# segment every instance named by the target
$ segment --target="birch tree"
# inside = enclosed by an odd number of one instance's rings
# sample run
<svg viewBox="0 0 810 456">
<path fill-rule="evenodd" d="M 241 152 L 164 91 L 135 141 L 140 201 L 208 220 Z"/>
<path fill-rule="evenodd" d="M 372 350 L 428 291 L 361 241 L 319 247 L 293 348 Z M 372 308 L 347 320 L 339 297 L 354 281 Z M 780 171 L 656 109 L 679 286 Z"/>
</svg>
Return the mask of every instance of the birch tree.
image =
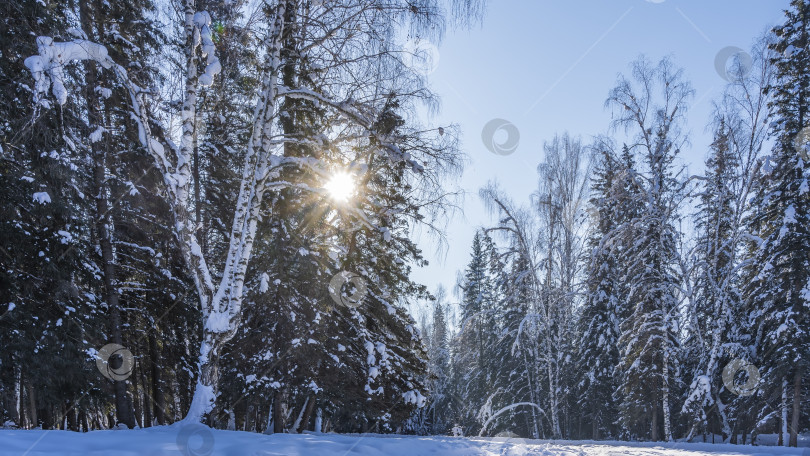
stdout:
<svg viewBox="0 0 810 456">
<path fill-rule="evenodd" d="M 119 62 L 111 58 L 104 44 L 82 39 L 61 43 L 47 36 L 37 37 L 38 53 L 25 61 L 35 81 L 34 102 L 44 110 L 51 105 L 46 94 L 50 90 L 59 105 L 68 99 L 64 65 L 75 59 L 98 63 L 129 94 L 128 107 L 142 147 L 152 158 L 164 181 L 166 196 L 174 218 L 173 228 L 198 295 L 203 330 L 197 384 L 186 420 L 199 421 L 212 409 L 218 380 L 218 359 L 224 346 L 238 330 L 241 321 L 245 282 L 257 229 L 261 219 L 273 216 L 262 203 L 266 192 L 293 186 L 320 191 L 329 172 L 316 157 L 285 156 L 281 145 L 291 141 L 338 147 L 348 142 L 369 145 L 353 162 L 360 164 L 378 155 L 422 176 L 423 190 L 436 183 L 435 174 L 444 170 L 447 146 L 429 144 L 436 131 L 413 130 L 412 135 L 395 137 L 381 128 L 378 120 L 383 111 L 380 101 L 390 93 L 379 93 L 379 78 L 354 78 L 382 65 L 386 82 L 410 81 L 408 92 L 397 94 L 410 103 L 430 100 L 433 96 L 424 87 L 423 76 L 406 66 L 402 48 L 389 45 L 398 32 L 397 21 L 401 20 L 411 33 L 439 36 L 443 28 L 436 4 L 415 7 L 405 2 L 352 2 L 313 4 L 291 0 L 270 1 L 253 13 L 257 34 L 261 36 L 261 56 L 256 69 L 261 81 L 253 99 L 254 107 L 249 132 L 241 146 L 242 158 L 238 190 L 232 210 L 226 253 L 221 260 L 204 255 L 192 209 L 193 169 L 200 89 L 211 85 L 221 69 L 214 40 L 212 19 L 208 11 L 197 10 L 195 1 L 182 2 L 182 90 L 176 133 L 157 101 L 155 90 L 139 86 L 129 74 L 129 66 L 148 64 L 142 61 Z M 287 99 L 304 99 L 323 106 L 336 120 L 334 129 L 319 137 L 287 137 L 277 126 L 280 104 Z M 296 52 L 307 55 L 323 73 L 319 91 L 306 86 L 286 86 L 282 78 L 285 62 L 285 37 L 294 32 Z M 293 167 L 313 170 L 321 182 L 288 182 L 281 179 L 282 170 Z M 478 11 L 472 2 L 460 2 L 457 6 L 467 13 Z M 369 220 L 359 206 L 349 211 L 360 220 Z"/>
<path fill-rule="evenodd" d="M 693 374 L 683 410 L 694 418 L 687 439 L 694 435 L 699 424 L 705 427 L 716 425 L 707 419 L 716 419 L 723 438 L 736 444 L 737 427 L 748 405 L 738 404 L 742 398 L 719 393 L 724 389 L 720 373 L 723 366 L 733 358 L 749 359 L 750 355 L 745 337 L 742 298 L 741 272 L 748 261 L 741 253 L 749 236 L 744 221 L 750 210 L 749 201 L 754 190 L 761 165 L 761 150 L 767 134 L 768 96 L 764 89 L 771 83 L 773 70 L 769 60 L 771 35 L 766 35 L 757 40 L 751 51 L 752 59 L 750 67 L 739 59 L 733 62 L 732 70 L 735 76 L 715 105 L 715 137 L 707 164 L 707 172 L 702 181 L 697 225 L 699 232 L 693 254 L 695 261 L 692 272 L 695 279 L 694 296 L 688 300 L 690 317 L 686 326 L 689 335 L 686 341 L 689 350 L 698 350 L 690 355 L 700 360 Z"/>
<path fill-rule="evenodd" d="M 631 223 L 634 240 L 628 254 L 630 316 L 622 324 L 620 369 L 621 373 L 621 417 L 626 426 L 638 430 L 641 425 L 650 424 L 650 439 L 659 440 L 659 415 L 663 422 L 663 439 L 672 441 L 671 383 L 674 377 L 678 352 L 679 297 L 680 277 L 676 268 L 678 261 L 677 239 L 681 235 L 675 227 L 680 204 L 684 197 L 684 183 L 675 172 L 673 161 L 686 139 L 680 128 L 686 113 L 687 100 L 694 94 L 690 84 L 683 79 L 683 70 L 677 69 L 669 59 L 664 59 L 654 66 L 642 58 L 632 64 L 632 80 L 620 75 L 617 85 L 610 93 L 606 105 L 614 109 L 617 116 L 614 125 L 627 131 L 630 137 L 629 149 L 640 157 L 645 169 L 632 177 L 638 182 L 640 203 L 643 207 L 641 215 Z"/>
</svg>

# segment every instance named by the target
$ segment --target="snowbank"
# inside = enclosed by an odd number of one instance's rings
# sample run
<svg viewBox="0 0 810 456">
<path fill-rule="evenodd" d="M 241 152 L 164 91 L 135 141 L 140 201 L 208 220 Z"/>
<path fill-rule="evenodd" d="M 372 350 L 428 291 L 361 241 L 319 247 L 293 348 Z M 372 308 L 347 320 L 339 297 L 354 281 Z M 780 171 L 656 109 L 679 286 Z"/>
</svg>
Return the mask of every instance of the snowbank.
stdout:
<svg viewBox="0 0 810 456">
<path fill-rule="evenodd" d="M 235 431 L 213 430 L 203 426 L 179 424 L 138 430 L 98 431 L 87 433 L 76 433 L 68 431 L 15 430 L 0 430 L 0 456 L 74 455 L 101 456 L 133 456 L 137 455 L 176 456 L 267 456 L 274 455 L 305 456 L 344 456 L 348 455 L 399 456 L 437 455 L 460 456 L 486 455 L 521 456 L 537 455 L 550 456 L 600 456 L 621 455 L 644 456 L 759 456 L 770 455 L 781 456 L 810 454 L 807 448 L 793 448 L 694 443 L 676 443 L 672 444 L 580 441 L 581 442 L 530 440 L 515 438 L 485 438 L 429 437 L 389 435 L 338 435 L 334 434 L 268 435 Z"/>
</svg>

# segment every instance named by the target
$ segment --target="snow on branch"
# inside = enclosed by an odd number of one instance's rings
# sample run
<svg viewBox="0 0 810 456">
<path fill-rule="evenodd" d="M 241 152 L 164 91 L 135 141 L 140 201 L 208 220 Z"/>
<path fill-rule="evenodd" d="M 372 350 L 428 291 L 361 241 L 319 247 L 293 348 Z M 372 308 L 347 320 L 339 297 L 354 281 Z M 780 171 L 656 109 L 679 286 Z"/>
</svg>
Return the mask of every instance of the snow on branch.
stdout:
<svg viewBox="0 0 810 456">
<path fill-rule="evenodd" d="M 64 106 L 68 94 L 64 84 L 63 70 L 66 64 L 75 61 L 95 61 L 106 69 L 112 69 L 119 82 L 129 93 L 131 118 L 137 124 L 139 140 L 152 157 L 163 178 L 170 196 L 169 201 L 178 219 L 175 229 L 183 240 L 184 253 L 193 270 L 200 297 L 213 295 L 214 286 L 208 266 L 201 253 L 198 243 L 187 219 L 186 199 L 190 183 L 187 151 L 182 147 L 177 147 L 165 133 L 160 121 L 149 112 L 145 98 L 150 93 L 131 81 L 125 67 L 116 63 L 111 59 L 105 46 L 87 40 L 79 39 L 67 42 L 55 42 L 52 37 L 40 36 L 37 40 L 38 54 L 28 57 L 24 62 L 35 80 L 34 95 L 35 104 L 50 107 L 50 103 L 43 98 L 50 88 L 58 103 Z M 196 12 L 193 16 L 193 45 L 189 59 L 194 62 L 194 53 L 199 46 L 202 57 L 206 58 L 205 72 L 197 79 L 201 85 L 210 86 L 221 69 L 219 60 L 216 56 L 210 27 L 211 19 L 207 12 Z M 196 97 L 196 85 L 187 96 L 186 105 Z M 196 75 L 196 68 L 188 68 Z M 208 312 L 203 304 L 203 312 Z M 152 125 L 158 126 L 155 130 Z"/>
<path fill-rule="evenodd" d="M 199 44 L 198 38 L 201 42 L 201 50 L 202 56 L 206 58 L 206 67 L 203 74 L 198 78 L 201 85 L 208 87 L 212 85 L 214 77 L 221 71 L 220 61 L 216 55 L 210 27 L 211 23 L 211 18 L 208 12 L 203 11 L 201 12 L 196 12 L 193 17 L 193 22 L 196 28 L 195 35 L 195 45 Z"/>
<path fill-rule="evenodd" d="M 50 87 L 53 94 L 59 104 L 64 105 L 67 100 L 67 91 L 64 84 L 63 68 L 67 62 L 76 61 L 93 60 L 100 64 L 106 69 L 112 68 L 113 63 L 109 56 L 106 48 L 102 45 L 85 40 L 75 40 L 68 42 L 54 42 L 53 38 L 46 36 L 40 36 L 36 39 L 38 50 L 38 55 L 34 55 L 25 59 L 24 64 L 32 74 L 35 81 L 35 102 L 40 103 L 42 94 L 46 94 Z"/>
<path fill-rule="evenodd" d="M 545 415 L 544 410 L 538 405 L 534 403 L 530 402 L 518 402 L 509 405 L 505 407 L 490 415 L 489 417 L 482 426 L 481 430 L 479 433 L 479 437 L 484 435 L 489 424 L 502 414 L 519 407 L 525 406 L 532 407 L 539 411 L 541 414 Z"/>
</svg>

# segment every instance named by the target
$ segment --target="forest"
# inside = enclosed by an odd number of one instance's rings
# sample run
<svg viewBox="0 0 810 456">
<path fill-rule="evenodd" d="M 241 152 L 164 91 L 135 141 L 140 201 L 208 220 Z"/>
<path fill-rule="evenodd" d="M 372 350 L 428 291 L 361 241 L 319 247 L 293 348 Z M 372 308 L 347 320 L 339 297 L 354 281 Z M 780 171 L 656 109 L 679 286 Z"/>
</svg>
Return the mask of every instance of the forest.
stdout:
<svg viewBox="0 0 810 456">
<path fill-rule="evenodd" d="M 412 277 L 428 260 L 414 232 L 443 237 L 444 224 L 458 206 L 458 192 L 450 183 L 464 172 L 467 153 L 459 124 L 431 124 L 423 113 L 440 109 L 440 99 L 425 74 L 424 42 L 485 23 L 496 3 L 479 0 L 8 0 L 0 3 L 0 379 L 0 440 L 5 430 L 129 430 L 188 423 L 261 434 L 356 433 L 755 444 L 759 435 L 775 435 L 775 445 L 797 447 L 810 428 L 810 0 L 791 0 L 781 24 L 757 37 L 750 48 L 731 57 L 722 89 L 712 98 L 711 145 L 700 173 L 690 172 L 679 157 L 690 146 L 687 122 L 696 91 L 675 57 L 641 56 L 629 64 L 600 103 L 612 114 L 608 133 L 586 138 L 564 131 L 544 141 L 533 194 L 512 196 L 495 180 L 478 192 L 495 223 L 479 226 L 457 283 L 434 289 Z M 420 302 L 427 311 L 417 315 L 408 309 Z"/>
</svg>

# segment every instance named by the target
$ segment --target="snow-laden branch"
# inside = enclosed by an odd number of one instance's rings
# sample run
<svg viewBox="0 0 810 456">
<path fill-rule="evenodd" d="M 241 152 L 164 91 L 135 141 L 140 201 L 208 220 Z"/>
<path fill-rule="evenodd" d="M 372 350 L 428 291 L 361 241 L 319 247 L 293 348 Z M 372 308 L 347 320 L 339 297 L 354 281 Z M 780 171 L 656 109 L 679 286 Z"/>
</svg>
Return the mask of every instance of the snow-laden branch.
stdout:
<svg viewBox="0 0 810 456">
<path fill-rule="evenodd" d="M 163 135 L 165 127 L 154 131 L 152 125 L 161 125 L 146 108 L 146 91 L 131 80 L 125 68 L 112 60 L 105 46 L 86 40 L 75 40 L 68 42 L 55 42 L 52 37 L 42 36 L 37 38 L 38 54 L 28 57 L 24 62 L 35 80 L 34 100 L 38 105 L 51 106 L 44 98 L 50 88 L 59 105 L 66 104 L 68 92 L 65 86 L 63 68 L 72 61 L 94 61 L 106 69 L 112 69 L 118 81 L 130 96 L 131 119 L 137 124 L 139 141 L 152 157 L 164 180 L 170 197 L 169 202 L 175 214 L 175 230 L 180 238 L 184 253 L 193 273 L 200 297 L 209 299 L 201 299 L 204 313 L 208 311 L 206 303 L 214 293 L 214 286 L 208 266 L 204 259 L 189 218 L 187 208 L 191 177 L 192 132 L 198 86 L 210 86 L 221 69 L 215 50 L 210 28 L 211 20 L 208 12 L 188 13 L 187 28 L 191 41 L 187 56 L 187 83 L 182 115 L 184 127 L 180 147 L 175 146 L 171 139 Z M 198 76 L 196 57 L 198 48 L 206 64 L 203 74 Z"/>
<path fill-rule="evenodd" d="M 85 40 L 76 40 L 68 42 L 54 42 L 53 38 L 45 36 L 39 36 L 36 40 L 39 54 L 31 56 L 25 59 L 24 64 L 32 74 L 35 81 L 34 100 L 38 105 L 44 101 L 42 97 L 50 88 L 59 105 L 64 105 L 67 100 L 67 89 L 65 88 L 63 68 L 68 62 L 90 60 L 95 61 L 107 69 L 111 68 L 114 64 L 110 58 L 107 50 L 104 46 Z M 44 106 L 48 106 L 46 100 Z"/>
<path fill-rule="evenodd" d="M 489 424 L 502 414 L 509 411 L 522 406 L 526 406 L 534 408 L 544 415 L 546 414 L 543 409 L 538 405 L 534 403 L 530 402 L 517 402 L 509 405 L 499 410 L 493 414 L 486 420 L 481 429 L 479 433 L 479 437 L 483 436 Z"/>
</svg>

